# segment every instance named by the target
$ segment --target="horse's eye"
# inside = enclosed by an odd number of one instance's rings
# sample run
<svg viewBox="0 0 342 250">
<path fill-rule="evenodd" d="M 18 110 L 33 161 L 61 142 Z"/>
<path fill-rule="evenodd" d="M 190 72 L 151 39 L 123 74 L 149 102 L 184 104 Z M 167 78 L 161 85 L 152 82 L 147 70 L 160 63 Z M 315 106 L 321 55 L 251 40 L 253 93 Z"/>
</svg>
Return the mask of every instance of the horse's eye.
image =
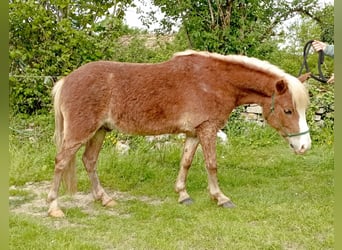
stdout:
<svg viewBox="0 0 342 250">
<path fill-rule="evenodd" d="M 284 112 L 286 115 L 291 115 L 292 113 L 293 112 L 289 109 L 285 109 Z"/>
</svg>

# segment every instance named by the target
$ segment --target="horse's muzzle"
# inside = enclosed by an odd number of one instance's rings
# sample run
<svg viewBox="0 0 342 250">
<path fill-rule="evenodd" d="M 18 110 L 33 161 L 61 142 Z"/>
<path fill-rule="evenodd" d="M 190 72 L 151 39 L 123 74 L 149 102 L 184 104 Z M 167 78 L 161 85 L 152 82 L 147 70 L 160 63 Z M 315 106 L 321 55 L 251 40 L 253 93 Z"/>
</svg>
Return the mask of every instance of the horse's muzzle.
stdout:
<svg viewBox="0 0 342 250">
<path fill-rule="evenodd" d="M 310 143 L 306 144 L 303 144 L 299 147 L 298 148 L 293 145 L 295 144 L 290 143 L 291 148 L 293 149 L 296 154 L 303 154 L 311 148 L 311 140 Z"/>
</svg>

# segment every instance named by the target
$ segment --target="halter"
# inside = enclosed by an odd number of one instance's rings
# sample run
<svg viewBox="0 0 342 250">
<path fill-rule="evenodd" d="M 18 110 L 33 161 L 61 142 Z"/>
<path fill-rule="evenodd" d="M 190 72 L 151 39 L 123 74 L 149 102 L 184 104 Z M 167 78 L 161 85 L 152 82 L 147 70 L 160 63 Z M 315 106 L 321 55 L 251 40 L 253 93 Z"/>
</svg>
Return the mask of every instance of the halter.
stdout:
<svg viewBox="0 0 342 250">
<path fill-rule="evenodd" d="M 270 113 L 273 113 L 274 109 L 275 101 L 275 93 L 273 93 L 271 97 L 271 104 Z"/>
<path fill-rule="evenodd" d="M 309 133 L 309 129 L 303 132 L 295 133 L 289 133 L 291 134 L 286 133 L 286 137 L 294 137 L 302 135 Z"/>
<path fill-rule="evenodd" d="M 309 133 L 309 129 L 307 130 L 302 132 L 296 133 L 285 133 L 286 137 L 294 137 L 302 135 Z M 270 114 L 274 112 L 275 106 L 275 93 L 273 93 L 271 97 L 271 101 Z"/>
</svg>

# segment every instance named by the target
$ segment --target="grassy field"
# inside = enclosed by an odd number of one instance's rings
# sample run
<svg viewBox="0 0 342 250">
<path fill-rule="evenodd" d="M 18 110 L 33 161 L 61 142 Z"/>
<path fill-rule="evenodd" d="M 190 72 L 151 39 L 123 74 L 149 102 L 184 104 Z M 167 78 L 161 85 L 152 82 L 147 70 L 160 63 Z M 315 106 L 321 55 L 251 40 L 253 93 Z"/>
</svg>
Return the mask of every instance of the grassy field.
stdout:
<svg viewBox="0 0 342 250">
<path fill-rule="evenodd" d="M 50 115 L 25 119 L 15 118 L 11 119 L 10 149 L 11 162 L 9 195 L 10 193 L 10 249 L 168 249 L 334 249 L 334 241 L 333 209 L 334 203 L 334 154 L 332 141 L 321 143 L 315 139 L 311 150 L 306 154 L 301 156 L 293 154 L 287 144 L 269 127 L 264 128 L 251 124 L 244 124 L 238 129 L 228 129 L 229 144 L 218 144 L 219 181 L 221 188 L 233 201 L 238 206 L 233 209 L 219 208 L 209 197 L 207 190 L 207 177 L 200 148 L 197 152 L 188 179 L 188 190 L 195 202 L 190 206 L 184 206 L 177 203 L 178 196 L 173 190 L 178 168 L 182 146 L 182 138 L 171 137 L 168 144 L 149 143 L 142 137 L 120 137 L 130 141 L 130 152 L 125 155 L 118 154 L 114 149 L 114 145 L 118 138 L 115 134 L 108 135 L 99 159 L 98 173 L 104 187 L 119 203 L 116 207 L 108 209 L 92 201 L 88 177 L 78 157 L 78 193 L 74 196 L 67 196 L 61 188 L 60 204 L 67 216 L 63 219 L 54 219 L 47 216 L 47 205 L 45 201 L 52 175 L 55 149 L 51 139 L 53 132 L 53 119 Z"/>
</svg>

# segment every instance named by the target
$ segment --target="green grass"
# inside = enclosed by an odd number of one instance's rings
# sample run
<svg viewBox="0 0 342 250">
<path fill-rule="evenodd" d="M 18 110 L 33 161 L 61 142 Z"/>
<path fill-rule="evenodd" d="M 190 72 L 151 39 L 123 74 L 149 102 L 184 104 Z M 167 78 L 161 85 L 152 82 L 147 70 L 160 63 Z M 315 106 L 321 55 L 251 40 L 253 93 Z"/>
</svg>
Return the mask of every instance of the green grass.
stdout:
<svg viewBox="0 0 342 250">
<path fill-rule="evenodd" d="M 148 143 L 141 137 L 129 137 L 132 149 L 129 154 L 120 156 L 115 151 L 110 142 L 106 142 L 100 155 L 98 173 L 104 188 L 111 193 L 121 191 L 117 206 L 111 209 L 103 208 L 100 204 L 91 202 L 82 206 L 72 197 L 61 196 L 60 203 L 67 216 L 62 219 L 47 218 L 47 205 L 42 197 L 25 189 L 29 182 L 38 183 L 51 180 L 53 172 L 54 146 L 51 140 L 52 133 L 51 118 L 32 118 L 13 120 L 12 125 L 14 129 L 10 136 L 10 152 L 11 158 L 10 185 L 15 185 L 18 189 L 10 189 L 10 195 L 16 199 L 10 199 L 10 249 L 184 249 L 334 249 L 333 209 L 334 203 L 333 183 L 334 153 L 332 145 L 315 143 L 310 151 L 304 155 L 295 155 L 284 141 L 271 129 L 267 127 L 263 128 L 249 124 L 242 125 L 242 131 L 229 130 L 229 145 L 218 144 L 218 174 L 220 186 L 223 192 L 230 197 L 237 206 L 233 209 L 225 209 L 217 207 L 215 202 L 210 200 L 207 190 L 207 178 L 201 150 L 197 151 L 187 182 L 188 191 L 196 203 L 189 206 L 184 206 L 177 203 L 177 195 L 173 190 L 178 168 L 183 140 L 172 137 L 172 145 L 153 150 L 153 144 Z M 90 190 L 89 180 L 80 161 L 81 151 L 78 160 L 79 191 L 87 194 Z M 28 213 L 15 210 L 37 201 L 43 201 L 30 208 Z M 35 129 L 22 133 L 29 124 Z M 68 201 L 73 202 L 71 207 L 65 207 Z"/>
</svg>

